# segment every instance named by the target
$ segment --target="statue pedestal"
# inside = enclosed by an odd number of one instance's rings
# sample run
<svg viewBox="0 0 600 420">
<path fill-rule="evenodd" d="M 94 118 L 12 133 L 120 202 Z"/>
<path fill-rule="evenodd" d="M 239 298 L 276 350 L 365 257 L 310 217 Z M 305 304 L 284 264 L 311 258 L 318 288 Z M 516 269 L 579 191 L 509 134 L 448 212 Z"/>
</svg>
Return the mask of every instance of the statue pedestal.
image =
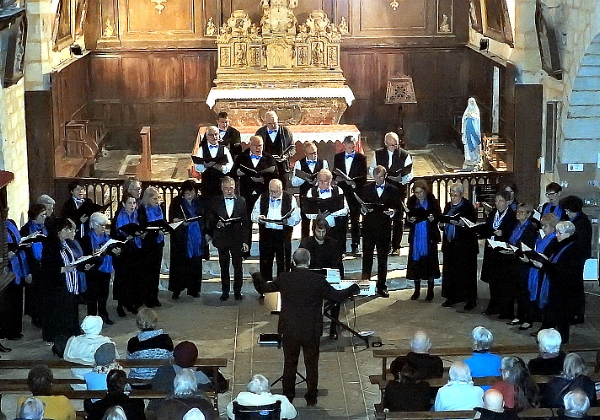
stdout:
<svg viewBox="0 0 600 420">
<path fill-rule="evenodd" d="M 330 88 L 326 87 L 318 88 L 248 88 L 228 89 L 212 88 L 208 96 L 207 103 L 216 112 L 227 112 L 233 126 L 241 126 L 262 125 L 265 113 L 270 110 L 276 110 L 280 123 L 294 125 L 323 125 L 338 124 L 343 113 L 355 98 L 349 86 Z"/>
</svg>

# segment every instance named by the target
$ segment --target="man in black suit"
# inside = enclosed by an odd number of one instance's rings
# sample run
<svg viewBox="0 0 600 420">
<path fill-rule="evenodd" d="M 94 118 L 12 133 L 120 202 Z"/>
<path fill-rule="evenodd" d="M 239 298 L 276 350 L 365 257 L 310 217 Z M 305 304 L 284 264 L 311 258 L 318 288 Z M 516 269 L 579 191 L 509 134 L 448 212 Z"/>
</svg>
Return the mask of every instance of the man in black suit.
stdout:
<svg viewBox="0 0 600 420">
<path fill-rule="evenodd" d="M 344 269 L 342 257 L 338 243 L 334 238 L 327 236 L 327 232 L 329 229 L 329 224 L 325 218 L 317 218 L 313 224 L 313 235 L 301 240 L 300 247 L 308 250 L 311 256 L 310 269 L 325 269 L 327 268 L 339 270 L 340 276 L 344 280 Z M 340 304 L 329 300 L 328 305 L 333 319 L 339 319 Z M 330 339 L 334 340 L 338 340 L 337 326 L 335 322 L 331 322 L 330 327 Z"/>
<path fill-rule="evenodd" d="M 61 211 L 61 218 L 70 218 L 77 226 L 77 230 L 75 239 L 79 240 L 85 236 L 87 231 L 89 215 L 83 214 L 82 216 L 78 211 L 84 204 L 87 206 L 94 203 L 90 198 L 85 197 L 86 189 L 82 182 L 72 181 L 67 186 L 71 195 L 71 196 L 63 205 Z"/>
<path fill-rule="evenodd" d="M 305 157 L 296 161 L 293 170 L 293 176 L 291 180 L 292 186 L 299 188 L 300 206 L 302 207 L 303 198 L 305 197 L 309 189 L 317 184 L 316 177 L 317 173 L 322 169 L 328 169 L 328 161 L 318 158 L 317 145 L 311 141 L 303 144 Z M 310 228 L 310 221 L 302 211 L 301 233 L 301 237 L 305 238 L 309 236 Z M 308 180 L 304 174 L 310 175 Z"/>
<path fill-rule="evenodd" d="M 289 158 L 295 154 L 295 149 L 290 153 L 283 153 L 292 145 L 294 145 L 293 136 L 289 129 L 278 124 L 278 117 L 275 111 L 268 111 L 265 115 L 265 125 L 257 130 L 256 135 L 261 137 L 264 142 L 264 148 L 267 153 L 273 156 L 278 156 L 277 162 L 278 174 L 279 177 L 285 190 L 287 186 L 287 175 L 290 171 Z"/>
<path fill-rule="evenodd" d="M 277 164 L 270 154 L 263 152 L 263 139 L 259 136 L 252 136 L 250 139 L 250 147 L 239 156 L 234 166 L 234 173 L 238 176 L 240 185 L 240 195 L 245 198 L 247 207 L 251 211 L 261 194 L 268 191 L 268 185 L 271 180 L 278 178 Z M 251 227 L 247 233 L 246 243 L 251 247 Z"/>
<path fill-rule="evenodd" d="M 400 141 L 398 135 L 393 132 L 388 132 L 385 136 L 384 141 L 385 147 L 374 152 L 374 158 L 371 163 L 370 172 L 372 176 L 375 167 L 381 165 L 387 170 L 387 181 L 399 190 L 400 194 L 400 198 L 403 202 L 406 198 L 407 184 L 413 179 L 413 174 L 412 170 L 413 164 L 411 155 L 400 146 Z M 391 254 L 399 254 L 400 244 L 402 240 L 403 232 L 403 212 L 401 206 L 394 216 L 392 226 L 392 247 Z"/>
<path fill-rule="evenodd" d="M 213 245 L 218 249 L 221 274 L 222 292 L 220 300 L 225 301 L 229 299 L 230 287 L 230 275 L 229 268 L 231 259 L 234 271 L 234 283 L 233 287 L 235 299 L 242 300 L 241 288 L 243 283 L 242 254 L 248 251 L 249 246 L 246 241 L 249 235 L 250 226 L 245 198 L 235 196 L 235 182 L 230 176 L 225 176 L 221 181 L 223 197 L 214 197 L 207 223 L 207 234 L 212 237 Z"/>
<path fill-rule="evenodd" d="M 343 190 L 349 207 L 351 230 L 351 249 L 353 254 L 357 254 L 360 240 L 359 222 L 360 216 L 360 206 L 354 196 L 354 192 L 359 193 L 366 182 L 367 174 L 367 160 L 365 155 L 356 151 L 356 141 L 352 136 L 348 136 L 343 140 L 344 151 L 339 153 L 334 156 L 334 172 L 338 186 Z M 337 174 L 338 170 L 354 180 L 347 181 L 341 176 Z M 345 251 L 345 242 L 344 245 L 344 253 Z"/>
<path fill-rule="evenodd" d="M 365 203 L 360 209 L 363 216 L 363 256 L 362 273 L 363 279 L 370 279 L 373 262 L 374 249 L 377 248 L 378 273 L 377 278 L 377 294 L 382 297 L 389 297 L 386 284 L 388 255 L 390 248 L 390 233 L 392 219 L 401 205 L 398 189 L 386 182 L 386 168 L 378 165 L 373 171 L 374 181 L 364 186 L 360 196 Z"/>
<path fill-rule="evenodd" d="M 204 163 L 195 165 L 195 170 L 202 174 L 201 186 L 202 196 L 207 197 L 221 195 L 221 179 L 230 172 L 233 166 L 233 160 L 229 150 L 221 143 L 219 143 L 219 129 L 213 125 L 207 128 L 205 136 L 207 140 L 198 150 L 197 156 L 204 159 Z"/>
<path fill-rule="evenodd" d="M 328 283 L 323 275 L 309 270 L 310 260 L 310 254 L 306 249 L 300 248 L 293 255 L 295 269 L 291 272 L 282 274 L 273 282 L 266 282 L 259 273 L 252 273 L 254 285 L 258 293 L 281 292 L 281 311 L 279 319 L 278 331 L 282 338 L 284 352 L 283 393 L 292 403 L 295 396 L 295 382 L 300 350 L 303 350 L 306 373 L 307 392 L 304 396 L 309 406 L 316 406 L 318 391 L 318 367 L 320 338 L 323 331 L 323 299 L 328 299 L 339 302 L 359 292 L 359 287 L 355 284 L 344 290 L 336 290 Z"/>
<path fill-rule="evenodd" d="M 227 112 L 219 112 L 217 116 L 217 126 L 219 134 L 218 140 L 223 146 L 227 147 L 234 161 L 235 161 L 237 157 L 242 151 L 241 140 L 241 136 L 239 131 L 230 125 L 230 121 Z M 205 145 L 208 141 L 206 132 L 202 139 L 201 146 Z"/>
</svg>

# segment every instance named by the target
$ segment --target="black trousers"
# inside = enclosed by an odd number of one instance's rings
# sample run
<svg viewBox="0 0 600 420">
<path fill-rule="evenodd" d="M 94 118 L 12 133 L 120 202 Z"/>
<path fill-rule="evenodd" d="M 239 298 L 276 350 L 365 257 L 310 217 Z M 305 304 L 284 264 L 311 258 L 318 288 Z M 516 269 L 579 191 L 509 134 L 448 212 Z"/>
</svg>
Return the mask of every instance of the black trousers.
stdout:
<svg viewBox="0 0 600 420">
<path fill-rule="evenodd" d="M 23 284 L 16 285 L 12 280 L 0 293 L 0 338 L 18 337 L 22 332 L 23 296 Z"/>
<path fill-rule="evenodd" d="M 108 316 L 107 307 L 106 308 L 109 292 L 109 287 L 111 274 L 102 272 L 95 269 L 92 269 L 86 273 L 87 290 L 84 295 L 87 306 L 87 315 L 93 315 Z"/>
<path fill-rule="evenodd" d="M 368 234 L 363 237 L 363 257 L 362 270 L 363 278 L 369 278 L 371 275 L 373 263 L 374 251 L 376 247 L 377 250 L 377 289 L 381 290 L 386 288 L 388 254 L 390 250 L 390 238 L 386 235 L 380 235 L 376 236 L 372 234 Z M 368 230 L 368 225 L 365 229 Z"/>
<path fill-rule="evenodd" d="M 296 374 L 299 360 L 300 350 L 303 352 L 306 375 L 307 391 L 305 395 L 306 399 L 313 399 L 317 397 L 318 389 L 318 369 L 319 353 L 320 337 L 312 337 L 308 339 L 304 339 L 288 336 L 284 334 L 283 339 L 284 363 L 284 369 L 282 381 L 283 391 L 283 395 L 287 397 L 291 403 L 295 397 L 295 390 Z"/>
<path fill-rule="evenodd" d="M 395 214 L 392 220 L 392 249 L 399 249 L 403 236 L 403 218 L 404 212 L 402 206 Z"/>
<path fill-rule="evenodd" d="M 360 242 L 360 231 L 359 222 L 361 214 L 360 211 L 360 205 L 354 205 L 349 202 L 349 214 L 348 221 L 350 225 L 351 241 L 351 246 L 354 248 L 359 246 Z M 347 252 L 346 251 L 346 243 L 345 238 L 343 242 L 344 246 L 343 253 Z"/>
<path fill-rule="evenodd" d="M 144 244 L 142 251 L 142 275 L 143 301 L 146 305 L 155 303 L 158 299 L 158 295 L 163 248 L 164 248 L 164 242 L 159 243 L 153 243 L 148 245 Z"/>
<path fill-rule="evenodd" d="M 218 248 L 219 262 L 221 274 L 222 293 L 228 295 L 230 291 L 230 261 L 232 262 L 234 271 L 234 282 L 233 287 L 234 293 L 241 293 L 243 282 L 242 255 L 241 244 L 236 244 L 236 245 Z"/>
<path fill-rule="evenodd" d="M 261 237 L 259 242 L 260 264 L 260 273 L 267 281 L 272 280 L 272 271 L 274 258 L 277 264 L 277 276 L 282 272 L 290 271 L 291 265 L 291 241 L 287 239 L 285 233 L 281 230 L 263 228 L 261 231 Z"/>
</svg>

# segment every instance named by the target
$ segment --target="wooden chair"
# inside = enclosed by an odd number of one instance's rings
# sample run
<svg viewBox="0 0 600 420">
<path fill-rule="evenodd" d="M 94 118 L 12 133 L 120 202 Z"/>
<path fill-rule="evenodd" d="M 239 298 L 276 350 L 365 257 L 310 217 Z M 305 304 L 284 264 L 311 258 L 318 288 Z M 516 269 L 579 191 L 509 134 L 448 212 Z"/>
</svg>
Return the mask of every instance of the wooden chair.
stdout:
<svg viewBox="0 0 600 420">
<path fill-rule="evenodd" d="M 245 406 L 233 401 L 233 411 L 235 420 L 279 420 L 281 415 L 281 400 L 271 404 L 259 406 Z"/>
</svg>

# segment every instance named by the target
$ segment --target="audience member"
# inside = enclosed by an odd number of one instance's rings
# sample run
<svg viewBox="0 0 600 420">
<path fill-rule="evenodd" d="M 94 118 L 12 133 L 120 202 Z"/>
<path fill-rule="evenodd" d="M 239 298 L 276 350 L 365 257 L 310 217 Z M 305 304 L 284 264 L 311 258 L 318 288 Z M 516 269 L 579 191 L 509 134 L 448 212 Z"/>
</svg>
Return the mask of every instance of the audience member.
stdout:
<svg viewBox="0 0 600 420">
<path fill-rule="evenodd" d="M 131 398 L 125 394 L 125 387 L 127 383 L 126 373 L 121 370 L 112 370 L 108 373 L 107 380 L 107 395 L 100 400 L 94 402 L 89 399 L 84 400 L 84 409 L 87 414 L 86 420 L 102 420 L 107 410 L 112 407 L 117 405 L 123 408 L 128 420 L 145 420 L 144 403 L 143 399 L 139 399 Z"/>
<path fill-rule="evenodd" d="M 230 420 L 234 420 L 233 405 L 233 401 L 235 401 L 241 405 L 251 407 L 272 404 L 277 401 L 281 401 L 281 410 L 280 419 L 292 419 L 297 416 L 297 412 L 295 408 L 284 395 L 271 394 L 269 382 L 267 378 L 260 374 L 255 374 L 247 385 L 247 391 L 241 391 L 234 400 L 227 405 L 227 414 Z"/>
<path fill-rule="evenodd" d="M 503 396 L 501 392 L 493 388 L 486 391 L 483 398 L 483 407 L 478 407 L 475 409 L 481 413 L 480 420 L 516 420 L 519 418 L 514 411 L 509 410 L 505 410 Z"/>
<path fill-rule="evenodd" d="M 118 355 L 115 343 L 109 342 L 101 345 L 96 351 L 94 357 L 94 366 L 92 370 L 84 375 L 84 377 L 86 384 L 88 390 L 107 390 L 107 374 L 112 370 L 123 370 L 116 360 Z"/>
<path fill-rule="evenodd" d="M 530 375 L 522 359 L 513 355 L 508 357 L 503 357 L 501 363 L 501 368 L 502 380 L 495 383 L 492 388 L 500 391 L 503 395 L 504 404 L 506 408 L 521 411 L 527 408 L 537 407 L 539 404 L 539 390 L 537 385 Z"/>
<path fill-rule="evenodd" d="M 469 410 L 482 406 L 484 391 L 479 387 L 473 385 L 469 366 L 463 362 L 454 362 L 450 368 L 449 373 L 449 379 L 448 383 L 438 390 L 433 409 L 435 411 L 446 411 Z"/>
<path fill-rule="evenodd" d="M 44 414 L 46 418 L 57 420 L 75 420 L 76 416 L 76 412 L 72 404 L 68 398 L 62 395 L 52 395 L 52 383 L 54 379 L 52 370 L 48 366 L 39 364 L 33 367 L 29 372 L 27 380 L 27 384 L 34 397 L 37 397 L 45 406 Z M 17 406 L 20 406 L 27 398 L 20 398 L 17 402 Z"/>
<path fill-rule="evenodd" d="M 394 380 L 387 383 L 382 401 L 383 408 L 393 412 L 402 411 L 428 411 L 431 407 L 431 388 L 428 382 L 420 380 L 420 374 L 409 364 L 407 363 L 402 366 L 400 370 L 395 369 L 391 370 L 394 375 Z"/>
<path fill-rule="evenodd" d="M 548 407 L 559 408 L 564 408 L 563 398 L 567 392 L 577 389 L 581 389 L 588 397 L 591 405 L 595 407 L 597 399 L 596 396 L 595 384 L 593 380 L 586 376 L 587 368 L 583 359 L 576 353 L 570 353 L 565 357 L 563 369 L 561 375 L 555 377 L 549 381 L 545 388 L 545 392 L 544 405 Z"/>
<path fill-rule="evenodd" d="M 562 371 L 565 357 L 566 355 L 561 349 L 562 340 L 560 334 L 557 330 L 551 328 L 549 329 L 543 329 L 538 332 L 537 338 L 539 349 L 539 355 L 528 362 L 528 368 L 531 375 L 558 375 Z"/>
<path fill-rule="evenodd" d="M 415 332 L 411 341 L 411 347 L 412 351 L 405 356 L 400 356 L 393 361 L 390 366 L 392 373 L 400 371 L 405 363 L 408 363 L 412 368 L 416 370 L 417 379 L 441 378 L 444 372 L 442 358 L 428 354 L 431 347 L 431 341 L 424 331 L 419 330 Z"/>
<path fill-rule="evenodd" d="M 82 335 L 72 336 L 68 339 L 64 352 L 64 360 L 71 362 L 89 366 L 93 366 L 95 362 L 95 354 L 98 348 L 106 343 L 114 343 L 109 337 L 101 335 L 103 324 L 103 319 L 99 316 L 87 315 L 81 323 Z M 84 375 L 91 370 L 87 368 L 73 368 L 72 371 L 76 377 L 83 379 Z M 115 358 L 119 357 L 115 347 Z"/>
<path fill-rule="evenodd" d="M 21 404 L 18 410 L 17 418 L 14 420 L 42 420 L 45 415 L 45 408 L 44 403 L 39 399 L 35 397 L 29 397 Z"/>
<path fill-rule="evenodd" d="M 185 414 L 192 408 L 198 408 L 208 420 L 218 419 L 218 415 L 214 410 L 212 403 L 208 401 L 203 394 L 197 392 L 197 384 L 196 377 L 193 370 L 185 368 L 178 371 L 173 381 L 173 394 L 165 399 L 154 399 L 149 402 L 147 409 L 149 418 L 176 420 L 182 420 Z"/>
<path fill-rule="evenodd" d="M 151 385 L 152 389 L 167 392 L 173 392 L 173 382 L 177 373 L 183 369 L 194 368 L 198 357 L 198 350 L 195 344 L 189 341 L 183 341 L 176 345 L 173 351 L 173 363 L 164 365 L 158 368 L 157 372 L 151 381 Z M 202 371 L 197 371 L 195 374 L 199 386 L 206 386 L 210 384 L 210 380 Z"/>
<path fill-rule="evenodd" d="M 127 420 L 127 417 L 125 412 L 122 407 L 121 407 L 117 405 L 110 408 L 106 411 L 102 420 Z"/>
<path fill-rule="evenodd" d="M 129 340 L 127 346 L 127 359 L 168 359 L 172 357 L 173 347 L 172 338 L 161 329 L 156 329 L 158 319 L 158 315 L 153 309 L 143 308 L 138 312 L 136 319 L 136 324 L 140 331 L 137 335 Z M 157 368 L 132 368 L 129 375 L 130 378 L 143 379 L 152 379 L 157 372 Z"/>
<path fill-rule="evenodd" d="M 205 420 L 205 417 L 201 411 L 197 408 L 194 408 L 190 410 L 184 415 L 183 420 Z"/>
<path fill-rule="evenodd" d="M 486 327 L 479 326 L 472 329 L 473 347 L 474 352 L 472 356 L 464 361 L 469 367 L 472 377 L 489 377 L 500 376 L 501 358 L 497 355 L 491 353 L 490 351 L 493 341 L 493 335 Z M 486 390 L 490 388 L 488 387 L 481 387 Z"/>
<path fill-rule="evenodd" d="M 557 413 L 556 419 L 570 419 L 574 418 L 579 419 L 587 418 L 587 412 L 589 409 L 591 404 L 589 399 L 585 392 L 580 389 L 576 389 L 568 392 L 563 399 L 564 409 L 559 409 Z"/>
</svg>

